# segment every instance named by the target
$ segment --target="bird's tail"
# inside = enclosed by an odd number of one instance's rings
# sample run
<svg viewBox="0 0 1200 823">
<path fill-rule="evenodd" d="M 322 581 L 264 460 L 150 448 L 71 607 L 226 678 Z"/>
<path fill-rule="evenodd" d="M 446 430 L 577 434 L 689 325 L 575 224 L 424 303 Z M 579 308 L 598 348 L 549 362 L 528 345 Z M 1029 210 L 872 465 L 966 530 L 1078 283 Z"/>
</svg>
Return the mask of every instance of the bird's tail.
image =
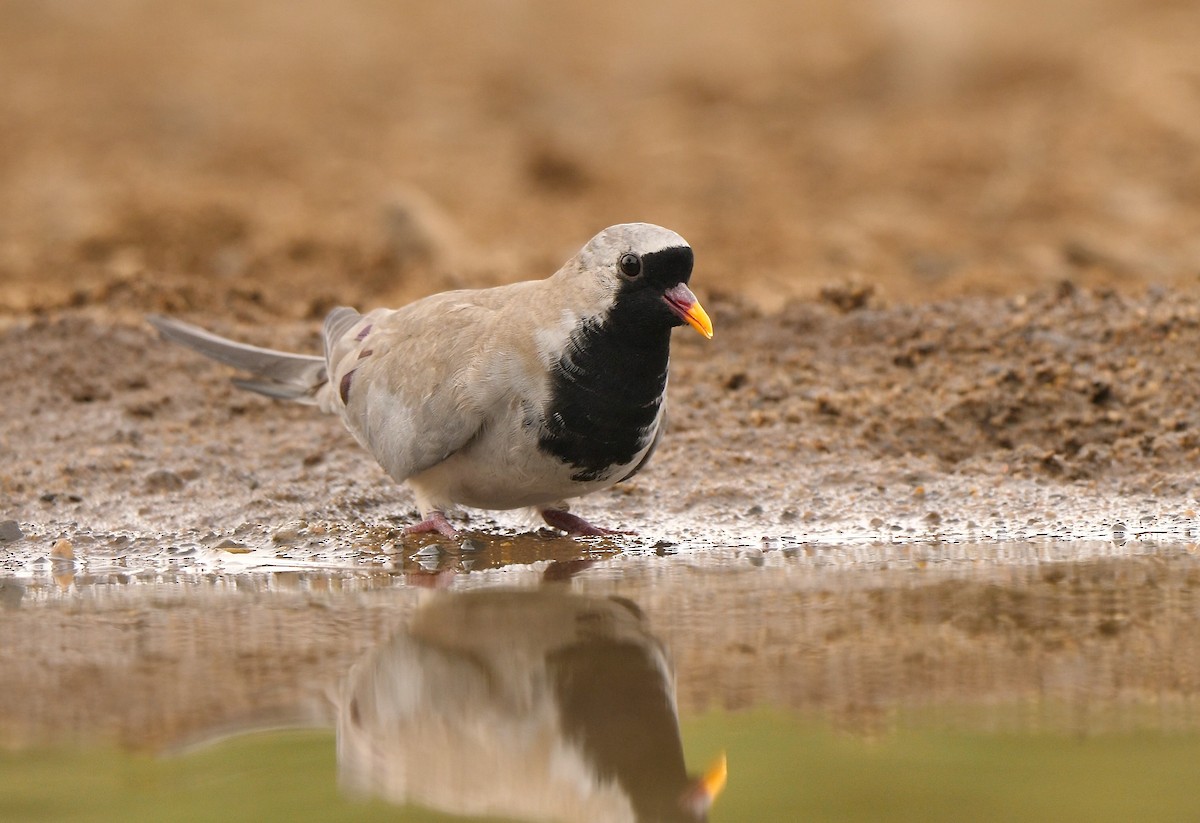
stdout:
<svg viewBox="0 0 1200 823">
<path fill-rule="evenodd" d="M 240 388 L 273 397 L 305 403 L 316 403 L 316 392 L 327 382 L 326 360 L 320 357 L 284 352 L 257 347 L 224 338 L 193 325 L 166 316 L 150 315 L 146 318 L 163 337 L 192 349 L 209 358 L 249 373 L 249 377 L 234 378 L 233 382 Z"/>
</svg>

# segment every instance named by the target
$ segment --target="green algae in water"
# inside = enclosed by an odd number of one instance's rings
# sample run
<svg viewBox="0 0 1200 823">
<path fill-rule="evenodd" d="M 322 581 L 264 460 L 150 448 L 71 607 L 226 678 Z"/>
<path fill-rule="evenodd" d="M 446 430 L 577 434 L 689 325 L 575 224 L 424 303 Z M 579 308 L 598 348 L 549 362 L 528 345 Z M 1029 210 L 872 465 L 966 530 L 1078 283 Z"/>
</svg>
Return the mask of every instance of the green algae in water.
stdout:
<svg viewBox="0 0 1200 823">
<path fill-rule="evenodd" d="M 729 781 L 710 818 L 714 821 L 1067 821 L 1194 820 L 1200 818 L 1200 795 L 1195 790 L 1195 764 L 1200 761 L 1200 733 L 1136 732 L 1070 735 L 902 730 L 871 739 L 835 732 L 827 726 L 764 710 L 745 713 L 715 713 L 684 720 L 683 735 L 691 768 L 698 772 L 719 750 L 728 752 Z M 326 732 L 305 732 L 254 734 L 181 756 L 161 758 L 109 749 L 59 749 L 0 753 L 0 821 L 19 821 L 369 821 L 438 822 L 464 818 L 346 798 L 337 789 L 333 735 Z"/>
</svg>

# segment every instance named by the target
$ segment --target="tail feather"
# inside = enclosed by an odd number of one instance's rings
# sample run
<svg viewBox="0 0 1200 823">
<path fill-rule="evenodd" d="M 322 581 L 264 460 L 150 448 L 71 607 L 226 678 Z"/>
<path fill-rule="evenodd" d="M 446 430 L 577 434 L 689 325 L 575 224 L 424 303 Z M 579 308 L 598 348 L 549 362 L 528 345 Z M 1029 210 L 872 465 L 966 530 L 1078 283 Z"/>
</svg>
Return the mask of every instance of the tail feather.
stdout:
<svg viewBox="0 0 1200 823">
<path fill-rule="evenodd" d="M 298 385 L 267 380 L 261 380 L 234 377 L 230 382 L 239 389 L 250 391 L 274 398 L 294 401 L 307 404 L 313 404 L 317 402 L 314 396 L 314 389 L 302 387 Z"/>
<path fill-rule="evenodd" d="M 314 402 L 313 395 L 327 380 L 325 358 L 267 349 L 226 339 L 201 328 L 172 318 L 150 314 L 146 320 L 157 329 L 163 337 L 192 349 L 209 358 L 250 373 L 255 379 L 237 378 L 233 381 L 238 387 L 270 396 L 302 402 Z"/>
</svg>

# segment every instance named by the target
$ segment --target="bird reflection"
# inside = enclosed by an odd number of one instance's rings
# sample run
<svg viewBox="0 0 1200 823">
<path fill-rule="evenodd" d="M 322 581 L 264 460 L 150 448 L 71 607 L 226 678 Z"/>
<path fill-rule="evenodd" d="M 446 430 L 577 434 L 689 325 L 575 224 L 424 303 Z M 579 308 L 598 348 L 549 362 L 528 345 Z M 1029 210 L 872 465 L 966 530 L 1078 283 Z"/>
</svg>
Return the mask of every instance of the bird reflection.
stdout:
<svg viewBox="0 0 1200 823">
<path fill-rule="evenodd" d="M 670 665 L 660 641 L 649 632 L 642 611 L 629 599 L 576 595 L 559 584 L 532 590 L 485 590 L 463 593 L 437 592 L 418 610 L 407 629 L 372 651 L 351 669 L 338 702 L 337 740 L 340 775 L 346 789 L 400 803 L 414 803 L 456 814 L 506 816 L 531 820 L 593 821 L 702 821 L 724 781 L 724 758 L 699 779 L 685 771 Z"/>
</svg>

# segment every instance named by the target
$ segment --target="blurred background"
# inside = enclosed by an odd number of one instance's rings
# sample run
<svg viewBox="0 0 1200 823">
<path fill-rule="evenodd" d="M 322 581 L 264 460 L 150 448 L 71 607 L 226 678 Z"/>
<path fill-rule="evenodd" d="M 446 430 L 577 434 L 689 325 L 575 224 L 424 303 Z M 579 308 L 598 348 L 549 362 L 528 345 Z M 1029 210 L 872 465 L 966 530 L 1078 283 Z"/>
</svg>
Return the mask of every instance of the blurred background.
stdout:
<svg viewBox="0 0 1200 823">
<path fill-rule="evenodd" d="M 965 293 L 1009 293 L 1067 281 L 1137 288 L 1148 281 L 1193 288 L 1200 274 L 1200 5 L 1190 0 L 811 0 L 807 2 L 614 2 L 318 0 L 108 0 L 102 3 L 6 1 L 0 11 L 0 313 L 95 303 L 119 309 L 231 310 L 240 316 L 316 317 L 334 303 L 392 304 L 440 289 L 545 276 L 595 231 L 611 223 L 645 219 L 675 228 L 698 248 L 698 292 L 737 294 L 768 310 L 843 282 L 869 283 L 885 301 L 918 301 Z"/>
</svg>

